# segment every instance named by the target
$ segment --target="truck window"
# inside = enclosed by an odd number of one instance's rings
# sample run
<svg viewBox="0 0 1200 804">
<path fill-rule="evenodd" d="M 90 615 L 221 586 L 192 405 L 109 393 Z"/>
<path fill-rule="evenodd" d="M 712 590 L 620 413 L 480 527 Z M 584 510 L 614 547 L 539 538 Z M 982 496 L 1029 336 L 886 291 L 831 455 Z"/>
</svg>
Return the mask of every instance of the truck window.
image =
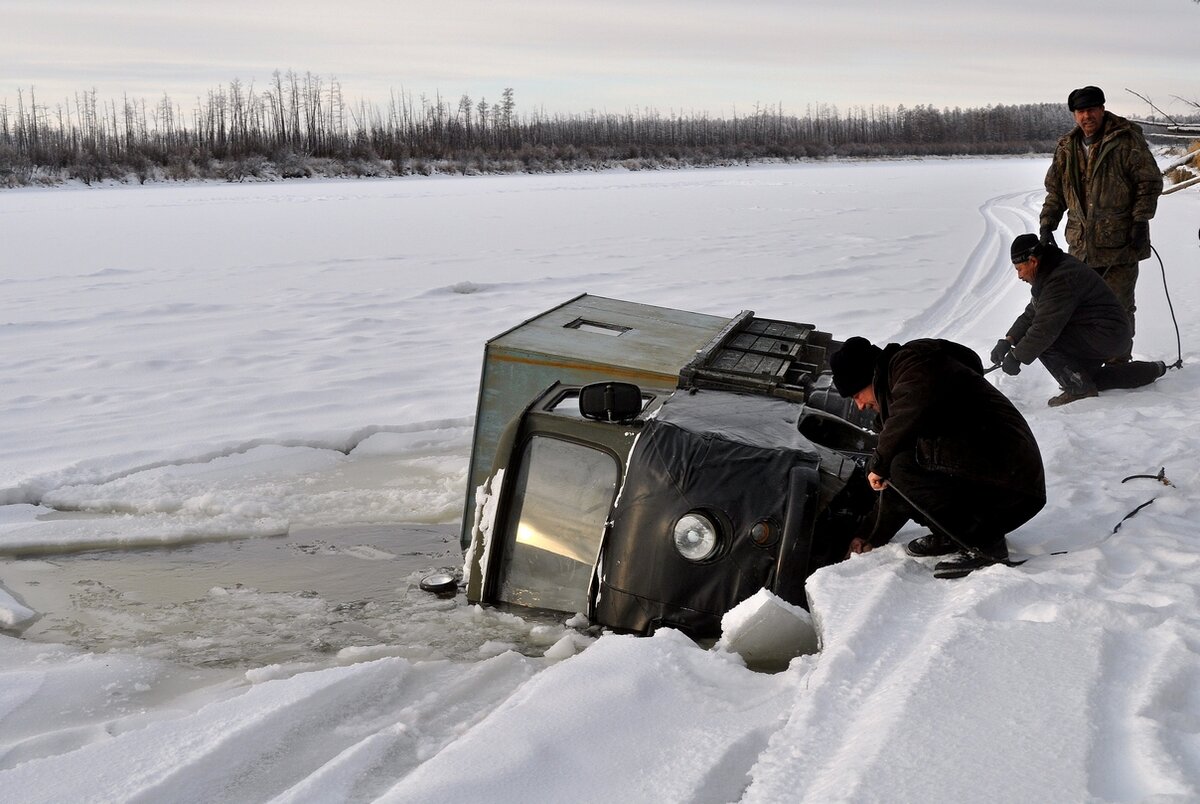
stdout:
<svg viewBox="0 0 1200 804">
<path fill-rule="evenodd" d="M 512 604 L 572 612 L 586 612 L 588 589 L 605 522 L 616 492 L 619 468 L 615 458 L 606 452 L 584 445 L 536 435 L 524 447 L 507 519 L 498 579 L 498 599 Z"/>
</svg>

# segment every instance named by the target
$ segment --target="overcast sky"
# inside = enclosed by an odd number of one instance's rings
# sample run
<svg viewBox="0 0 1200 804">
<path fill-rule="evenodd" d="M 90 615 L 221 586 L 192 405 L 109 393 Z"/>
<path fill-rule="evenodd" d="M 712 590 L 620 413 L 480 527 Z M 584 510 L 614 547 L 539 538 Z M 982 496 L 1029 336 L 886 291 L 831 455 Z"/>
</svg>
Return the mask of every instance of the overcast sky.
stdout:
<svg viewBox="0 0 1200 804">
<path fill-rule="evenodd" d="M 514 88 L 518 111 L 579 112 L 648 109 L 726 116 L 751 111 L 756 103 L 802 114 L 809 104 L 975 106 L 1029 102 L 1063 102 L 1070 89 L 1092 83 L 1105 90 L 1111 111 L 1147 115 L 1148 107 L 1124 89 L 1139 91 L 1169 113 L 1196 111 L 1171 96 L 1200 100 L 1200 4 L 1192 0 L 994 0 L 540 0 L 236 0 L 0 0 L 0 101 L 11 108 L 34 88 L 38 103 L 51 106 L 94 87 L 101 98 L 158 100 L 165 92 L 181 106 L 236 79 L 263 90 L 275 69 L 338 78 L 347 99 L 385 103 L 390 91 L 495 100 L 506 86 Z"/>
</svg>

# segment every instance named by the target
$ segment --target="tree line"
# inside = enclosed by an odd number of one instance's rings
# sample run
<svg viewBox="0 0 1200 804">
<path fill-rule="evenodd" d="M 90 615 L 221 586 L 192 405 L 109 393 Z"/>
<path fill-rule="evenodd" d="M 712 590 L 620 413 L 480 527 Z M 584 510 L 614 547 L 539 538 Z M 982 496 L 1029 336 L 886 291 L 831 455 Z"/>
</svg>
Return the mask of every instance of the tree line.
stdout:
<svg viewBox="0 0 1200 804">
<path fill-rule="evenodd" d="M 347 102 L 339 80 L 279 71 L 263 89 L 235 80 L 183 106 L 166 95 L 151 104 L 143 99 L 100 99 L 94 89 L 56 103 L 42 103 L 33 90 L 18 91 L 15 105 L 0 102 L 0 187 L 82 180 L 274 179 L 320 175 L 399 175 L 440 172 L 479 173 L 572 170 L 622 165 L 633 169 L 729 163 L 746 160 L 839 157 L 880 157 L 1047 152 L 1074 121 L 1062 104 L 997 105 L 979 108 L 856 106 L 843 110 L 821 103 L 795 115 L 778 106 L 759 106 L 730 118 L 642 109 L 615 113 L 549 114 L 539 109 L 519 111 L 511 87 L 493 101 L 463 95 L 457 100 L 393 92 L 387 103 Z"/>
</svg>

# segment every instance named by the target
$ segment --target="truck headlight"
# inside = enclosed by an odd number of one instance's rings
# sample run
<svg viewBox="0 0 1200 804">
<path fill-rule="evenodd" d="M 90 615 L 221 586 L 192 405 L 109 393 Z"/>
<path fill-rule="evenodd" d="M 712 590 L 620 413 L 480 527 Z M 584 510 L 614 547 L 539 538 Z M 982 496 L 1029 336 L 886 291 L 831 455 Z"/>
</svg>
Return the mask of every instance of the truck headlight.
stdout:
<svg viewBox="0 0 1200 804">
<path fill-rule="evenodd" d="M 673 537 L 674 544 L 679 553 L 688 560 L 700 562 L 710 558 L 716 551 L 719 545 L 719 532 L 713 520 L 700 512 L 689 512 L 680 518 L 674 526 Z"/>
</svg>

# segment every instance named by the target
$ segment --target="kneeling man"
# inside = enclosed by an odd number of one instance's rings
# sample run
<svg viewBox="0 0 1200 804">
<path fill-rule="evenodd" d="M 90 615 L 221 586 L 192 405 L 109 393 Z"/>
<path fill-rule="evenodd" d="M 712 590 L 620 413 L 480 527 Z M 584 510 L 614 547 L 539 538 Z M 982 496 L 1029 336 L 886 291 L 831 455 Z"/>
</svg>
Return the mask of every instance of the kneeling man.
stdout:
<svg viewBox="0 0 1200 804">
<path fill-rule="evenodd" d="M 889 542 L 910 518 L 931 528 L 932 533 L 907 545 L 910 555 L 931 556 L 962 552 L 958 559 L 940 563 L 934 568 L 937 577 L 960 577 L 975 569 L 1009 559 L 1006 535 L 1032 518 L 1047 502 L 1041 452 L 1027 423 L 1010 401 L 984 378 L 982 362 L 973 350 L 948 340 L 923 339 L 879 348 L 862 337 L 852 337 L 829 359 L 835 386 L 843 397 L 852 397 L 859 409 L 874 409 L 882 422 L 877 447 L 866 468 L 871 487 L 879 492 L 873 512 L 851 542 L 850 552 L 861 553 Z"/>
<path fill-rule="evenodd" d="M 1151 383 L 1165 374 L 1166 367 L 1163 361 L 1129 361 L 1124 358 L 1132 346 L 1132 328 L 1124 308 L 1102 278 L 1087 265 L 1061 251 L 1054 243 L 1041 243 L 1035 234 L 1023 234 L 1014 239 L 1010 248 L 1011 260 L 1020 279 L 1031 285 L 1031 302 L 989 354 L 994 364 L 1000 364 L 1007 375 L 1018 375 L 1022 366 L 1038 358 L 1061 387 L 1061 393 L 1047 400 L 1052 407 L 1099 395 L 1099 391 L 1117 388 L 1134 388 Z"/>
</svg>

